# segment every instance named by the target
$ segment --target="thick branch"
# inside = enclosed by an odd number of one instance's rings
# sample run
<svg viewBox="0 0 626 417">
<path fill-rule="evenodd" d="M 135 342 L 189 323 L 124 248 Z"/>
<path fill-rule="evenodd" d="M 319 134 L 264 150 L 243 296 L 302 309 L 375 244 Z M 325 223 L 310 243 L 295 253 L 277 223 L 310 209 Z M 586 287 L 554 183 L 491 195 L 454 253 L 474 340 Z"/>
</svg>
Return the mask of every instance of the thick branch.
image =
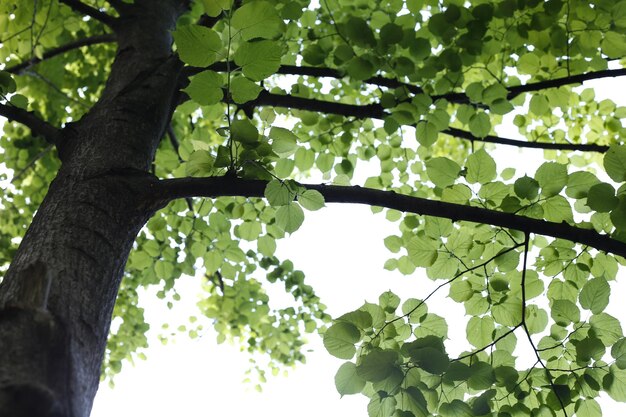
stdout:
<svg viewBox="0 0 626 417">
<path fill-rule="evenodd" d="M 105 13 L 95 8 L 84 3 L 79 0 L 59 0 L 59 2 L 65 4 L 76 12 L 83 14 L 99 21 L 108 26 L 114 25 L 116 18 Z"/>
<path fill-rule="evenodd" d="M 274 94 L 263 90 L 256 99 L 243 105 L 243 109 L 250 109 L 259 106 L 267 106 L 280 107 L 326 113 L 339 114 L 347 117 L 383 119 L 389 115 L 380 104 L 356 105 L 346 104 L 292 96 Z M 443 133 L 463 139 L 479 142 L 487 142 L 524 148 L 605 152 L 609 150 L 607 146 L 592 144 L 567 144 L 540 142 L 533 142 L 490 136 L 482 138 L 474 136 L 469 132 L 455 128 L 449 128 L 442 131 Z"/>
<path fill-rule="evenodd" d="M 4 116 L 10 121 L 16 121 L 30 128 L 33 134 L 42 136 L 50 143 L 55 144 L 57 141 L 60 134 L 60 130 L 41 119 L 32 112 L 10 105 L 0 103 L 0 116 Z"/>
<path fill-rule="evenodd" d="M 607 235 L 600 234 L 592 230 L 579 228 L 565 223 L 557 223 L 476 207 L 430 200 L 396 193 L 392 191 L 385 191 L 353 186 L 313 185 L 301 184 L 307 188 L 319 191 L 324 196 L 326 203 L 351 203 L 383 207 L 409 213 L 447 218 L 453 221 L 467 221 L 513 229 L 535 234 L 554 237 L 588 245 L 596 249 L 626 257 L 626 243 L 613 239 Z M 161 180 L 155 186 L 155 195 L 160 204 L 165 204 L 174 199 L 190 197 L 208 197 L 212 198 L 226 196 L 263 197 L 267 182 L 260 180 L 247 180 L 229 177 L 209 177 L 207 178 L 185 178 Z"/>
<path fill-rule="evenodd" d="M 24 70 L 43 61 L 54 57 L 69 51 L 83 47 L 101 43 L 114 42 L 116 39 L 113 34 L 104 34 L 89 37 L 70 42 L 64 45 L 49 50 L 43 53 L 42 58 L 34 57 L 28 60 L 5 69 L 5 71 L 15 74 L 19 74 Z"/>
</svg>

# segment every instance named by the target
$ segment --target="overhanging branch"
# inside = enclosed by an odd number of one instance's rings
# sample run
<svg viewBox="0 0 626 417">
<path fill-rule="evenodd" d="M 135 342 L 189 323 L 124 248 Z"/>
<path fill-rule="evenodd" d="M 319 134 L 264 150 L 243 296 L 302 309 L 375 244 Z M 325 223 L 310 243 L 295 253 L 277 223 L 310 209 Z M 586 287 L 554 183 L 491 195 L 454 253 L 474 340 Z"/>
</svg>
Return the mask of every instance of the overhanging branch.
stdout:
<svg viewBox="0 0 626 417">
<path fill-rule="evenodd" d="M 527 92 L 538 91 L 551 88 L 555 88 L 566 85 L 577 84 L 596 79 L 617 77 L 626 75 L 626 68 L 620 68 L 622 69 L 604 70 L 592 72 L 544 81 L 517 86 L 507 88 L 509 92 L 507 98 L 510 99 L 514 98 L 523 93 Z"/>
<path fill-rule="evenodd" d="M 70 42 L 64 45 L 49 50 L 43 53 L 42 58 L 34 57 L 28 60 L 5 69 L 5 71 L 15 74 L 19 74 L 24 70 L 43 61 L 73 50 L 86 46 L 103 43 L 114 42 L 116 39 L 114 34 L 104 34 L 89 37 Z"/>
<path fill-rule="evenodd" d="M 92 18 L 99 21 L 108 26 L 112 26 L 116 23 L 116 18 L 78 0 L 59 0 L 59 2 L 66 5 L 76 12 L 83 14 Z"/>
<path fill-rule="evenodd" d="M 526 92 L 534 92 L 552 88 L 557 88 L 565 85 L 580 84 L 590 80 L 622 76 L 626 76 L 626 68 L 597 71 L 516 86 L 505 87 L 508 91 L 507 99 L 510 100 Z M 281 65 L 276 74 L 287 75 L 299 75 L 317 77 L 325 77 L 339 79 L 346 77 L 345 72 L 333 68 L 290 65 Z M 403 82 L 396 79 L 378 76 L 363 80 L 363 83 L 388 88 L 403 88 L 414 94 L 425 93 L 422 88 L 413 84 Z M 444 99 L 454 103 L 470 103 L 469 97 L 463 92 L 452 92 L 444 94 L 430 96 L 434 101 Z M 218 72 L 225 72 L 229 68 L 237 68 L 236 64 L 232 61 L 229 65 L 225 62 L 217 62 L 207 68 Z M 199 72 L 201 69 L 190 69 L 189 75 Z"/>
<path fill-rule="evenodd" d="M 579 228 L 565 223 L 556 223 L 483 208 L 430 200 L 396 193 L 392 191 L 384 191 L 354 186 L 345 186 L 302 184 L 305 188 L 319 191 L 324 196 L 326 203 L 349 203 L 383 207 L 409 213 L 447 218 L 453 221 L 466 221 L 513 229 L 529 233 L 563 239 L 590 246 L 595 249 L 626 257 L 626 243 L 613 239 L 607 235 L 600 234 L 592 230 Z M 154 194 L 161 206 L 175 199 L 191 197 L 206 197 L 213 198 L 224 196 L 263 197 L 267 182 L 262 180 L 248 180 L 231 177 L 210 177 L 206 178 L 182 178 L 161 180 L 155 184 Z"/>
<path fill-rule="evenodd" d="M 31 129 L 32 133 L 35 135 L 42 135 L 48 142 L 53 144 L 57 143 L 60 134 L 60 130 L 41 119 L 32 112 L 7 104 L 0 104 L 0 116 L 4 116 L 10 121 L 15 121 L 20 123 Z"/>
<path fill-rule="evenodd" d="M 240 106 L 248 111 L 257 106 L 269 106 L 336 114 L 361 119 L 367 118 L 380 119 L 390 116 L 380 104 L 357 105 L 323 101 L 322 100 L 275 94 L 263 90 L 256 99 Z M 541 142 L 532 142 L 499 137 L 490 135 L 482 138 L 473 135 L 469 132 L 456 128 L 449 128 L 442 131 L 443 133 L 463 139 L 479 142 L 486 142 L 523 148 L 604 152 L 608 151 L 608 146 L 592 144 L 568 144 Z"/>
<path fill-rule="evenodd" d="M 456 137 L 466 139 L 472 141 L 478 141 L 529 148 L 552 150 L 565 150 L 572 151 L 595 152 L 604 153 L 609 150 L 609 146 L 594 144 L 582 144 L 560 143 L 532 142 L 516 140 L 489 135 L 483 138 L 479 138 L 466 131 L 456 128 L 449 127 L 441 132 Z M 524 145 L 520 145 L 521 141 Z"/>
</svg>

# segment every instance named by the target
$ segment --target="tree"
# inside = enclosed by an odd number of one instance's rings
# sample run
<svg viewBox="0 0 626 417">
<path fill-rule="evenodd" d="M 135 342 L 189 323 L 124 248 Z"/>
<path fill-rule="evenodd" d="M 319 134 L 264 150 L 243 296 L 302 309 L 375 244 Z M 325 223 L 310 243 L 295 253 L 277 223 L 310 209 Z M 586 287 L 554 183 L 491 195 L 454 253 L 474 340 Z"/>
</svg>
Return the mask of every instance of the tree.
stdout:
<svg viewBox="0 0 626 417">
<path fill-rule="evenodd" d="M 618 60 L 626 55 L 626 1 L 530 0 L 475 1 L 393 0 L 388 1 L 220 0 L 44 0 L 0 5 L 1 115 L 8 119 L 1 142 L 7 179 L 0 224 L 0 257 L 4 274 L 0 288 L 0 415 L 88 417 L 101 373 L 109 377 L 120 369 L 122 360 L 142 353 L 147 325 L 137 304 L 137 289 L 157 285 L 166 302 L 176 301 L 176 279 L 182 274 L 204 274 L 206 294 L 199 311 L 213 319 L 221 338 L 237 338 L 247 350 L 267 353 L 271 368 L 302 361 L 303 333 L 321 330 L 328 352 L 347 361 L 336 373 L 339 393 L 370 396 L 369 416 L 600 415 L 596 397 L 604 391 L 617 401 L 626 401 L 626 343 L 619 321 L 604 311 L 626 249 L 626 146 L 622 145 L 626 109 L 608 100 L 596 101 L 593 89 L 579 87 L 589 80 L 626 75 Z M 410 276 L 419 267 L 467 311 L 467 351 L 458 357 L 449 357 L 446 319 L 427 311 L 428 294 L 403 299 L 391 292 L 331 322 L 320 299 L 291 262 L 274 257 L 277 240 L 297 231 L 307 211 L 320 209 L 327 203 L 365 203 L 398 223 L 398 234 L 384 240 L 393 256 L 384 267 Z M 534 173 L 517 173 L 508 161 L 494 161 L 494 151 L 509 147 L 542 149 L 544 161 Z M 263 286 L 279 281 L 295 301 L 292 307 L 273 310 Z M 515 343 L 531 347 L 536 360 L 528 370 L 516 363 Z M 351 186 L 365 160 L 379 163 L 379 174 Z M 520 131 L 518 140 L 498 136 L 499 127 L 512 124 Z M 303 183 L 307 175 L 320 177 L 324 183 Z M 112 317 L 120 319 L 109 337 Z"/>
</svg>

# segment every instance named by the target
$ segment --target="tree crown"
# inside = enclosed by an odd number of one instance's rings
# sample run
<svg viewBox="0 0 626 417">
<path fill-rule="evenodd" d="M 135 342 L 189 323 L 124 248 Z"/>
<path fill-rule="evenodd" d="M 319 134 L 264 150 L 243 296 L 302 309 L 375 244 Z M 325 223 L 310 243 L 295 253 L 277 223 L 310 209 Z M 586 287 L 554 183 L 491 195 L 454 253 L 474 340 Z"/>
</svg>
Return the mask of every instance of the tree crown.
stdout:
<svg viewBox="0 0 626 417">
<path fill-rule="evenodd" d="M 625 108 L 608 99 L 598 100 L 589 80 L 626 75 L 620 61 L 626 54 L 626 1 L 530 0 L 472 1 L 397 0 L 383 1 L 330 0 L 170 1 L 165 3 L 187 8 L 170 37 L 181 67 L 175 100 L 151 168 L 158 211 L 140 232 L 129 258 L 114 314 L 122 319 L 110 337 L 103 373 L 109 377 L 121 369 L 123 359 L 143 354 L 148 326 L 137 303 L 140 287 L 158 286 L 158 296 L 171 304 L 177 300 L 176 281 L 183 274 L 203 276 L 205 297 L 198 305 L 200 314 L 213 320 L 220 340 L 236 339 L 249 351 L 267 354 L 270 369 L 303 361 L 303 335 L 320 330 L 329 353 L 346 361 L 337 372 L 336 385 L 341 395 L 362 393 L 370 397 L 369 416 L 567 415 L 596 416 L 601 412 L 595 398 L 604 391 L 617 401 L 626 401 L 626 342 L 618 319 L 604 312 L 626 248 L 626 148 L 623 144 Z M 8 119 L 0 143 L 5 168 L 6 192 L 0 199 L 0 261 L 5 269 L 64 157 L 64 141 L 73 125 L 102 100 L 113 60 L 123 54 L 130 38 L 150 35 L 131 30 L 136 21 L 151 19 L 146 2 L 53 0 L 0 5 L 0 63 L 0 114 Z M 467 316 L 467 348 L 460 354 L 450 355 L 446 319 L 428 311 L 429 294 L 381 294 L 380 298 L 331 321 L 322 302 L 296 266 L 275 256 L 277 241 L 297 231 L 309 210 L 320 210 L 328 203 L 366 203 L 398 225 L 398 232 L 384 240 L 392 255 L 384 267 L 406 275 L 424 275 L 441 283 L 435 291 L 447 291 L 451 300 L 464 305 Z M 500 158 L 502 148 L 542 150 L 536 169 Z M 265 287 L 278 281 L 294 299 L 291 307 L 273 309 Z M 516 344 L 532 347 L 534 365 L 524 370 L 516 360 Z M 185 330 L 194 338 L 202 327 L 194 321 Z M 145 89 L 140 77 L 132 82 Z"/>
</svg>

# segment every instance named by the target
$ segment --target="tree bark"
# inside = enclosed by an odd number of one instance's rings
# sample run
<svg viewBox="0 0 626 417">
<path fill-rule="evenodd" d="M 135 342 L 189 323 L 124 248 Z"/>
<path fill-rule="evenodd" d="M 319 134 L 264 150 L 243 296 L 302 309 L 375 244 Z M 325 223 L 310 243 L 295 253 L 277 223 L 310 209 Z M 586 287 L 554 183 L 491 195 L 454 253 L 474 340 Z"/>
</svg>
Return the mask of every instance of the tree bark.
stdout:
<svg viewBox="0 0 626 417">
<path fill-rule="evenodd" d="M 181 0 L 136 0 L 134 4 L 126 6 L 114 28 L 118 41 L 118 49 L 106 86 L 98 103 L 80 120 L 65 127 L 61 132 L 57 145 L 62 165 L 21 244 L 0 288 L 0 417 L 39 416 L 88 417 L 97 390 L 101 366 L 113 308 L 126 261 L 136 235 L 155 210 L 151 190 L 157 179 L 146 172 L 171 116 L 181 64 L 171 51 L 171 31 L 187 4 Z"/>
</svg>

